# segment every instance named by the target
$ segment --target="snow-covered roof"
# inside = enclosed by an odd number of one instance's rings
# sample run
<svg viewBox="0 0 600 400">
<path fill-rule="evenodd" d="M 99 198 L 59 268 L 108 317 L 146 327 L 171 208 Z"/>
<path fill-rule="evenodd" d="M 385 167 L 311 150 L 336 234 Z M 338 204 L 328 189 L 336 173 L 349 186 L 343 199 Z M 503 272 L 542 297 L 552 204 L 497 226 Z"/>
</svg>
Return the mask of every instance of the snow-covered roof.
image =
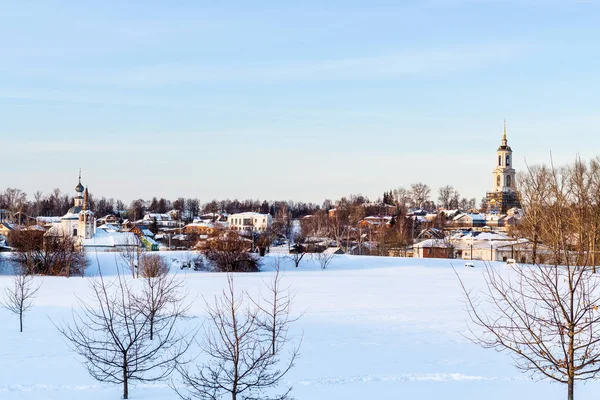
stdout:
<svg viewBox="0 0 600 400">
<path fill-rule="evenodd" d="M 195 222 L 185 225 L 185 227 L 198 227 L 213 228 L 214 226 L 214 224 L 206 222 Z"/>
<path fill-rule="evenodd" d="M 366 216 L 362 221 L 369 224 L 370 225 L 378 225 L 390 223 L 393 217 L 389 216 Z"/>
<path fill-rule="evenodd" d="M 144 236 L 142 239 L 142 240 L 147 242 L 151 244 L 152 245 L 157 245 L 158 247 L 158 242 L 156 242 L 153 238 L 148 236 Z"/>
<path fill-rule="evenodd" d="M 145 215 L 144 214 L 143 220 L 152 220 L 156 219 L 156 221 L 170 221 L 171 219 L 171 215 L 164 213 L 149 213 Z"/>
<path fill-rule="evenodd" d="M 136 225 L 135 228 L 137 228 L 144 236 L 153 237 L 154 237 L 154 233 L 151 231 L 147 225 Z"/>
<path fill-rule="evenodd" d="M 463 214 L 459 214 L 453 218 L 454 221 L 458 220 L 466 216 L 467 217 L 473 221 L 485 221 L 485 217 L 484 216 L 480 214 L 468 213 L 461 213 Z"/>
<path fill-rule="evenodd" d="M 119 227 L 113 224 L 107 223 L 97 227 L 97 229 L 103 229 L 109 232 L 118 232 L 120 231 Z"/>
<path fill-rule="evenodd" d="M 427 239 L 416 244 L 412 247 L 417 248 L 429 248 L 433 247 L 438 248 L 446 248 L 450 246 L 450 244 L 446 241 L 442 239 Z"/>
<path fill-rule="evenodd" d="M 271 214 L 265 214 L 254 212 L 242 212 L 244 213 L 231 214 L 227 217 L 232 218 L 240 218 L 259 217 L 266 217 L 270 215 Z"/>
<path fill-rule="evenodd" d="M 81 212 L 81 207 L 72 207 L 62 218 L 61 216 L 61 221 L 64 220 L 78 220 L 79 218 L 79 212 Z"/>
<path fill-rule="evenodd" d="M 460 239 L 471 241 L 471 240 L 480 241 L 505 241 L 511 239 L 507 235 L 503 233 L 493 232 L 471 232 L 464 236 Z"/>
<path fill-rule="evenodd" d="M 84 248 L 99 247 L 135 246 L 139 246 L 140 242 L 137 236 L 130 232 L 118 232 L 110 230 L 103 225 L 103 226 L 97 228 L 93 237 L 89 239 L 82 239 L 81 243 Z"/>
<path fill-rule="evenodd" d="M 342 249 L 339 247 L 328 247 L 321 253 L 326 254 L 336 254 L 340 252 L 340 251 L 343 253 Z"/>
<path fill-rule="evenodd" d="M 41 226 L 36 224 L 37 225 L 32 225 L 22 228 L 22 230 L 29 231 L 46 231 L 46 228 L 45 228 Z"/>
<path fill-rule="evenodd" d="M 61 221 L 62 217 L 58 216 L 37 216 L 36 219 L 38 223 L 48 223 L 46 224 L 54 223 L 58 223 Z"/>
<path fill-rule="evenodd" d="M 447 216 L 452 216 L 457 214 L 461 212 L 457 209 L 444 209 L 439 212 Z"/>
</svg>

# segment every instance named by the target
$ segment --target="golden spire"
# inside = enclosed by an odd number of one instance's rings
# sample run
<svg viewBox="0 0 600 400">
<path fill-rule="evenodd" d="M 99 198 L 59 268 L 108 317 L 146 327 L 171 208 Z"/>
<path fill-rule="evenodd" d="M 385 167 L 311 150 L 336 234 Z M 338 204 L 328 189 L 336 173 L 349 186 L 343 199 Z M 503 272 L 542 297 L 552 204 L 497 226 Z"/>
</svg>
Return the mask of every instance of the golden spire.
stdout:
<svg viewBox="0 0 600 400">
<path fill-rule="evenodd" d="M 506 119 L 504 119 L 504 128 L 503 139 L 501 140 L 505 141 L 507 140 L 506 133 Z"/>
</svg>

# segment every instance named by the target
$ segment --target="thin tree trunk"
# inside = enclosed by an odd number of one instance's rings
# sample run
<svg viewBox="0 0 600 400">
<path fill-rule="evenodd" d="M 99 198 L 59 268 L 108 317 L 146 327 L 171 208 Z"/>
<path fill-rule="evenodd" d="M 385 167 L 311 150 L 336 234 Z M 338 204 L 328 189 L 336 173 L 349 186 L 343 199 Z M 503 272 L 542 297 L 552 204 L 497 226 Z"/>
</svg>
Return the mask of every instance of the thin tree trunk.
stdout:
<svg viewBox="0 0 600 400">
<path fill-rule="evenodd" d="M 537 233 L 534 233 L 534 236 L 532 246 L 532 264 L 536 264 L 537 254 Z"/>
<path fill-rule="evenodd" d="M 574 381 L 570 376 L 568 379 L 568 400 L 574 400 Z"/>
<path fill-rule="evenodd" d="M 126 355 L 124 353 L 123 358 L 123 399 L 128 399 L 128 380 L 127 371 L 128 367 Z"/>
<path fill-rule="evenodd" d="M 23 330 L 23 314 L 22 309 L 20 313 L 19 312 L 20 326 L 20 331 L 22 334 Z"/>
</svg>

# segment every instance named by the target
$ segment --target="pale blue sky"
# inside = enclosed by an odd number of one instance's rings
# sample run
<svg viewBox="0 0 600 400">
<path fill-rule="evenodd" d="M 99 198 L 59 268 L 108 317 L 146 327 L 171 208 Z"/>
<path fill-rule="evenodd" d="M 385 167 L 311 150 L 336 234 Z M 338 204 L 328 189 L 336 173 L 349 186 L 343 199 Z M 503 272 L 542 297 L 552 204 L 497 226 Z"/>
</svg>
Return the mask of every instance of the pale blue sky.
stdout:
<svg viewBox="0 0 600 400">
<path fill-rule="evenodd" d="M 597 1 L 520 0 L 310 1 L 247 1 L 243 2 L 191 1 L 0 1 L 0 145 L 4 159 L 0 187 L 16 186 L 30 193 L 58 188 L 72 192 L 79 166 L 83 169 L 84 181 L 93 193 L 128 200 L 139 197 L 199 197 L 202 201 L 228 197 L 316 201 L 359 192 L 375 199 L 385 190 L 423 180 L 433 188 L 452 183 L 464 196 L 481 198 L 490 187 L 503 118 L 507 118 L 509 143 L 514 149 L 515 168 L 549 159 L 550 150 L 558 163 L 596 155 L 600 146 L 600 6 Z"/>
</svg>

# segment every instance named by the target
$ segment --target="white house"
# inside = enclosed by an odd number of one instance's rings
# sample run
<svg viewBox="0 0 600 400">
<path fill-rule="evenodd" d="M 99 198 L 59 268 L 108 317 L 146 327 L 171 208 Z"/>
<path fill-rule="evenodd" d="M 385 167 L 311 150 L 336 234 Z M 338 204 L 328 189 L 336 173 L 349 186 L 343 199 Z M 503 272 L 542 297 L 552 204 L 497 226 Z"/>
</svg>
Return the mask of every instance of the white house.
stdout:
<svg viewBox="0 0 600 400">
<path fill-rule="evenodd" d="M 245 213 L 232 214 L 228 215 L 228 225 L 230 229 L 238 231 L 249 232 L 265 232 L 272 224 L 272 216 L 269 214 L 264 214 L 253 212 L 243 212 Z"/>
<path fill-rule="evenodd" d="M 148 213 L 144 215 L 144 216 L 141 222 L 146 225 L 149 225 L 155 222 L 157 226 L 164 227 L 176 227 L 178 223 L 172 218 L 170 214 L 166 213 Z"/>
<path fill-rule="evenodd" d="M 458 258 L 469 260 L 475 259 L 489 261 L 505 261 L 510 258 L 516 258 L 519 254 L 519 258 L 526 257 L 526 252 L 524 247 L 529 242 L 525 239 L 518 239 L 512 238 L 502 233 L 486 232 L 482 233 L 478 232 L 472 232 L 457 239 L 452 240 Z"/>
</svg>

